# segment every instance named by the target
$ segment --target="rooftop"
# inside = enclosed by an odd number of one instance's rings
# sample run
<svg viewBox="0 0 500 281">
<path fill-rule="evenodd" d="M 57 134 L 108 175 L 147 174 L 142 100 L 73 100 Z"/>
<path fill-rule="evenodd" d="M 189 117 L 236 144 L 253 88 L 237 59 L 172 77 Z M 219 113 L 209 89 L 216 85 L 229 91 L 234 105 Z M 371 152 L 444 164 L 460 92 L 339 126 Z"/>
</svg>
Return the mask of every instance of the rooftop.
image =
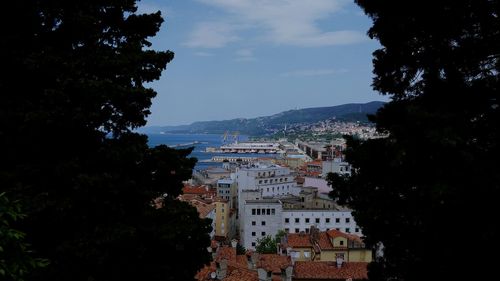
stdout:
<svg viewBox="0 0 500 281">
<path fill-rule="evenodd" d="M 316 261 L 296 261 L 294 267 L 294 280 L 307 279 L 343 280 L 351 278 L 354 280 L 364 280 L 368 279 L 367 268 L 368 263 L 362 262 L 344 262 L 340 268 L 334 262 Z"/>
</svg>

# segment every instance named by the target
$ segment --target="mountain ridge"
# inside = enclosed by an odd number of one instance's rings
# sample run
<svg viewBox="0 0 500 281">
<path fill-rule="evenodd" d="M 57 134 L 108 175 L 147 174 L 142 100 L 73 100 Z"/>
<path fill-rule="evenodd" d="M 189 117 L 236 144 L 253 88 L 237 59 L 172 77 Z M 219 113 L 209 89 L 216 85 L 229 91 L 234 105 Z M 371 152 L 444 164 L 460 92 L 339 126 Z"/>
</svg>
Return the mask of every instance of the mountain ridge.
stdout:
<svg viewBox="0 0 500 281">
<path fill-rule="evenodd" d="M 236 118 L 227 120 L 199 121 L 194 122 L 188 125 L 168 126 L 150 126 L 142 128 L 139 131 L 143 133 L 159 133 L 163 132 L 174 133 L 209 133 L 220 134 L 229 131 L 237 131 L 244 135 L 261 136 L 271 134 L 287 125 L 303 123 L 312 123 L 329 119 L 334 119 L 340 121 L 349 121 L 367 123 L 368 121 L 367 114 L 373 114 L 386 103 L 378 100 L 366 103 L 352 103 L 326 107 L 318 107 L 299 109 L 293 109 L 267 116 L 251 118 Z"/>
</svg>

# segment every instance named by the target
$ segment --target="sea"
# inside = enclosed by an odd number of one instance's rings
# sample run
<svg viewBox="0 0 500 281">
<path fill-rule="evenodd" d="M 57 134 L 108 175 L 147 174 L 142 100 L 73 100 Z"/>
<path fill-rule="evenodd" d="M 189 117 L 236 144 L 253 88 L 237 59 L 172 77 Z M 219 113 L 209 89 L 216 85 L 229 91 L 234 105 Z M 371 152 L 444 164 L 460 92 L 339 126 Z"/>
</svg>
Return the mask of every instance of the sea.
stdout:
<svg viewBox="0 0 500 281">
<path fill-rule="evenodd" d="M 148 138 L 148 145 L 152 147 L 163 144 L 174 147 L 178 145 L 189 144 L 178 148 L 194 147 L 194 149 L 190 156 L 199 159 L 195 167 L 196 170 L 203 170 L 212 167 L 222 167 L 222 163 L 213 162 L 209 162 L 213 156 L 228 156 L 251 157 L 274 157 L 274 155 L 266 154 L 265 155 L 256 153 L 242 154 L 220 153 L 206 152 L 206 148 L 211 147 L 215 147 L 217 148 L 224 144 L 224 136 L 216 134 L 173 134 L 166 133 L 162 134 L 147 134 Z M 240 135 L 236 138 L 238 142 L 248 141 L 249 137 L 245 135 Z M 233 136 L 229 136 L 230 141 L 226 141 L 226 143 L 234 141 Z"/>
</svg>

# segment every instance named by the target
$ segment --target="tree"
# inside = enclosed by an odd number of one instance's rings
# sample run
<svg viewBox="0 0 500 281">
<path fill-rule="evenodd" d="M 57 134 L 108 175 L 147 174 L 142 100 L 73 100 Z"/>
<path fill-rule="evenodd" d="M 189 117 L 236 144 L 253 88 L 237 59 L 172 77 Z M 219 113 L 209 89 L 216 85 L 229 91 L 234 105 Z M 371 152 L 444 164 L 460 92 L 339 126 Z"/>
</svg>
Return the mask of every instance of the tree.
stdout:
<svg viewBox="0 0 500 281">
<path fill-rule="evenodd" d="M 0 20 L 2 38 L 0 45 L 1 75 L 0 80 L 0 156 L 0 186 L 11 199 L 21 203 L 26 218 L 13 224 L 13 228 L 27 234 L 26 238 L 38 255 L 49 259 L 50 266 L 35 269 L 26 279 L 31 280 L 128 280 L 133 279 L 190 280 L 203 264 L 210 261 L 208 253 L 210 222 L 199 219 L 196 209 L 173 199 L 181 192 L 182 181 L 189 178 L 196 161 L 188 156 L 192 150 L 176 150 L 163 146 L 148 148 L 146 136 L 134 133 L 133 129 L 145 124 L 151 102 L 156 93 L 143 84 L 159 79 L 162 71 L 173 58 L 173 52 L 151 50 L 148 38 L 156 34 L 163 20 L 159 12 L 152 14 L 137 14 L 134 0 L 59 1 L 61 0 L 31 1 L 22 0 L 5 2 L 3 7 L 7 12 Z M 164 207 L 157 209 L 152 206 L 152 200 L 164 196 Z M 182 258 L 187 252 L 190 258 Z"/>
<path fill-rule="evenodd" d="M 273 239 L 272 235 L 268 235 L 262 238 L 257 239 L 257 241 L 256 252 L 264 254 L 273 254 L 277 253 L 277 244 L 281 242 L 281 238 L 287 234 L 284 230 L 279 230 Z"/>
<path fill-rule="evenodd" d="M 25 241 L 25 233 L 12 228 L 11 224 L 23 218 L 24 216 L 21 212 L 20 206 L 18 202 L 11 202 L 5 195 L 5 193 L 1 193 L 0 196 L 0 277 L 4 280 L 11 280 L 22 281 L 29 272 L 38 267 L 43 267 L 47 265 L 47 261 L 43 259 L 33 257 L 33 253 L 29 250 L 29 246 Z"/>
<path fill-rule="evenodd" d="M 383 48 L 374 52 L 374 89 L 385 95 L 391 95 L 391 101 L 372 118 L 380 132 L 387 134 L 386 138 L 363 141 L 348 139 L 347 159 L 353 166 L 352 177 L 329 175 L 329 180 L 334 189 L 331 195 L 354 209 L 353 216 L 362 228 L 366 243 L 374 248 L 383 244 L 383 252 L 369 268 L 370 280 L 457 280 L 487 278 L 494 274 L 495 260 L 480 257 L 499 250 L 498 243 L 490 243 L 498 236 L 499 222 L 492 218 L 499 193 L 499 163 L 496 159 L 499 154 L 499 95 L 500 41 L 499 0 L 439 1 L 379 1 L 357 0 L 357 2 L 374 21 L 368 35 L 379 40 Z M 464 251 L 464 245 L 480 245 L 472 251 Z"/>
</svg>

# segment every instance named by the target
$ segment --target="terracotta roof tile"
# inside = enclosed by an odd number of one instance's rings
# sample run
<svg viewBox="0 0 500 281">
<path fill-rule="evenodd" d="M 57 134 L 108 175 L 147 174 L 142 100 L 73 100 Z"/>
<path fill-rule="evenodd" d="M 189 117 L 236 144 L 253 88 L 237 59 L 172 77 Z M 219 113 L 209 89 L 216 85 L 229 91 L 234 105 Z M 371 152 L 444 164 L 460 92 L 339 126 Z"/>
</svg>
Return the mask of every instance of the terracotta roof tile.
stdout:
<svg viewBox="0 0 500 281">
<path fill-rule="evenodd" d="M 236 262 L 236 248 L 231 247 L 227 246 L 222 246 L 221 248 L 220 246 L 217 252 L 216 261 L 221 261 L 219 260 L 225 259 L 229 261 Z"/>
<path fill-rule="evenodd" d="M 317 279 L 340 280 L 344 280 L 350 278 L 354 280 L 364 280 L 368 278 L 367 273 L 367 267 L 368 263 L 360 262 L 353 262 L 345 263 L 338 269 L 335 262 L 307 261 L 296 261 L 294 268 L 294 280 L 307 279 Z"/>
<path fill-rule="evenodd" d="M 257 265 L 257 268 L 263 268 L 269 271 L 272 271 L 273 274 L 281 274 L 281 269 L 286 267 L 291 264 L 291 262 L 288 258 L 287 256 L 282 256 L 275 254 L 260 254 L 259 261 Z"/>
<path fill-rule="evenodd" d="M 258 275 L 256 271 L 253 271 L 241 269 L 235 269 L 230 272 L 223 280 L 226 281 L 257 281 L 258 279 Z"/>
<path fill-rule="evenodd" d="M 319 240 L 318 242 L 319 246 L 322 250 L 326 250 L 333 249 L 333 246 L 329 237 L 327 233 L 325 232 L 319 232 Z"/>
<path fill-rule="evenodd" d="M 327 231 L 328 236 L 329 236 L 332 238 L 339 237 L 343 237 L 349 240 L 351 240 L 362 243 L 362 239 L 358 236 L 353 234 L 348 234 L 334 229 L 330 229 L 332 230 Z"/>
<path fill-rule="evenodd" d="M 295 248 L 312 247 L 309 234 L 299 234 L 291 233 L 287 235 L 287 243 L 289 247 Z"/>
</svg>

